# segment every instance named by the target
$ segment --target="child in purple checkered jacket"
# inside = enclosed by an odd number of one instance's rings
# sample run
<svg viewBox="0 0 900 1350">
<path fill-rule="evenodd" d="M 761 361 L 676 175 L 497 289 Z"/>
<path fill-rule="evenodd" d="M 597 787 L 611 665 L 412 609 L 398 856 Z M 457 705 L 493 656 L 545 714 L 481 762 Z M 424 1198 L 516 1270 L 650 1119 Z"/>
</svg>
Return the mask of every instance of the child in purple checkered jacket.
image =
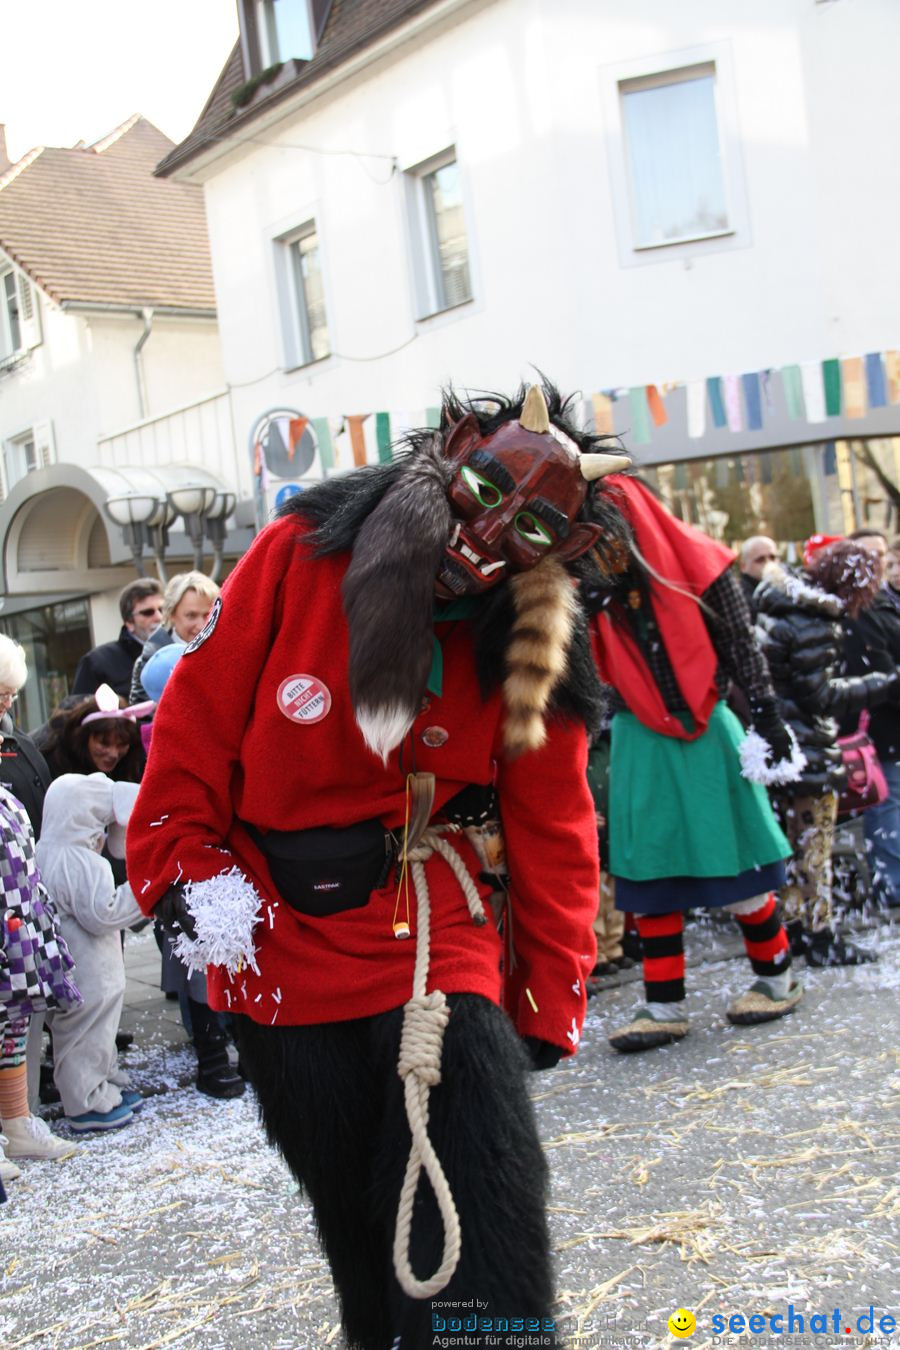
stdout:
<svg viewBox="0 0 900 1350">
<path fill-rule="evenodd" d="M 77 1005 L 81 998 L 68 973 L 74 965 L 60 931 L 54 908 L 41 882 L 35 860 L 35 846 L 28 815 L 16 798 L 0 787 L 0 1127 L 0 1192 L 4 1181 L 14 1179 L 20 1174 L 13 1158 L 58 1159 L 71 1156 L 75 1149 L 52 1133 L 44 1121 L 30 1114 L 28 1105 L 26 1047 L 29 1022 L 34 1013 Z"/>
</svg>

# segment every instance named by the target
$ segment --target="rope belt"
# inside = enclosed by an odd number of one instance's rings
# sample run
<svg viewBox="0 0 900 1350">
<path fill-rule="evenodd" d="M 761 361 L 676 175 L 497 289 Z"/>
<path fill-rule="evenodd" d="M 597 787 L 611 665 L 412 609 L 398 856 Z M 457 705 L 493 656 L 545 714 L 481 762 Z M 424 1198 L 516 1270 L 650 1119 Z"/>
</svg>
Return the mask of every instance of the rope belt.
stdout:
<svg viewBox="0 0 900 1350">
<path fill-rule="evenodd" d="M 452 1278 L 459 1261 L 461 1242 L 459 1218 L 447 1180 L 428 1135 L 429 1089 L 441 1081 L 442 1040 L 450 1014 L 445 994 L 438 990 L 426 993 L 430 955 L 430 897 L 424 864 L 435 852 L 443 858 L 454 874 L 465 897 L 473 921 L 480 926 L 487 922 L 479 894 L 462 858 L 442 834 L 457 827 L 444 825 L 427 827 L 416 845 L 407 854 L 415 889 L 417 913 L 416 954 L 412 998 L 405 1004 L 398 1067 L 404 1086 L 405 1105 L 412 1141 L 398 1208 L 393 1254 L 394 1266 L 401 1288 L 411 1298 L 426 1299 L 442 1291 Z M 409 1255 L 414 1201 L 422 1169 L 430 1181 L 441 1216 L 444 1238 L 441 1265 L 428 1280 L 419 1281 L 412 1271 Z"/>
</svg>

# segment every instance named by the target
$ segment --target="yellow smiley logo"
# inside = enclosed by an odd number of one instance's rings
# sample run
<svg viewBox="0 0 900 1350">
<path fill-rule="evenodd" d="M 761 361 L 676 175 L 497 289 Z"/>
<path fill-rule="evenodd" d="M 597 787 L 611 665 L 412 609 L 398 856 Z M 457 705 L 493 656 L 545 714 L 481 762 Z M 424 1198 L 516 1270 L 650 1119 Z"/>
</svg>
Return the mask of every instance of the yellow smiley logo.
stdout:
<svg viewBox="0 0 900 1350">
<path fill-rule="evenodd" d="M 686 1338 L 692 1335 L 696 1329 L 697 1324 L 696 1319 L 692 1312 L 684 1308 L 678 1308 L 669 1318 L 667 1324 L 670 1333 L 677 1338 Z"/>
</svg>

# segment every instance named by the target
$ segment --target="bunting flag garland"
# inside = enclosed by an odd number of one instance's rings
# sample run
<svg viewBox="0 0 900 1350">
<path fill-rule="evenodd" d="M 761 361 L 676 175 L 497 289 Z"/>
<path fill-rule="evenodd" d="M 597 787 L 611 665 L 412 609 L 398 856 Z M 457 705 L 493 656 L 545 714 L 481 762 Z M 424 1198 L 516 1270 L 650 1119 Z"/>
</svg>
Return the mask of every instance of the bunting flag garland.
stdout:
<svg viewBox="0 0 900 1350">
<path fill-rule="evenodd" d="M 695 439 L 703 436 L 706 424 L 706 390 L 705 383 L 700 380 L 695 380 L 688 383 L 687 390 L 687 412 L 688 434 L 689 438 Z"/>
<path fill-rule="evenodd" d="M 370 415 L 369 413 L 346 415 L 345 420 L 349 435 L 354 464 L 357 468 L 363 466 L 367 463 L 366 442 L 363 426 Z"/>
<path fill-rule="evenodd" d="M 594 419 L 594 430 L 596 435 L 615 435 L 615 429 L 613 415 L 613 402 L 607 393 L 595 393 L 591 397 Z"/>
<path fill-rule="evenodd" d="M 287 457 L 289 462 L 293 461 L 297 446 L 301 440 L 309 423 L 309 418 L 301 417 L 294 419 L 290 419 L 288 425 Z"/>
<path fill-rule="evenodd" d="M 799 365 L 790 365 L 782 368 L 782 378 L 787 407 L 788 416 L 793 420 L 806 420 L 805 402 L 803 397 L 802 380 L 802 373 Z"/>
<path fill-rule="evenodd" d="M 329 421 L 326 417 L 312 419 L 312 425 L 318 445 L 322 471 L 327 474 L 334 466 L 334 452 Z"/>
<path fill-rule="evenodd" d="M 379 463 L 386 463 L 391 461 L 391 420 L 388 412 L 377 412 L 375 416 L 376 436 Z"/>
<path fill-rule="evenodd" d="M 841 375 L 840 362 L 836 359 L 830 359 L 822 362 L 822 374 L 825 392 L 826 413 L 830 416 L 840 415 L 842 404 Z"/>
<path fill-rule="evenodd" d="M 656 430 L 671 423 L 670 410 L 673 405 L 680 421 L 680 400 L 667 407 L 665 399 L 674 391 L 683 389 L 687 437 L 696 442 L 713 430 L 755 433 L 763 430 L 767 419 L 785 411 L 790 421 L 826 425 L 831 417 L 862 420 L 870 411 L 900 405 L 900 351 L 892 350 L 788 364 L 780 368 L 605 389 L 586 395 L 578 407 L 581 421 L 599 436 L 622 436 L 628 446 L 650 445 Z M 348 467 L 348 450 L 354 466 L 391 463 L 397 446 L 412 428 L 440 427 L 441 408 L 434 406 L 406 411 L 373 410 L 336 417 L 278 417 L 269 424 L 269 446 L 257 440 L 252 449 L 252 470 L 265 493 L 270 477 L 265 451 L 274 447 L 291 463 L 308 426 L 315 435 L 323 476 Z M 776 378 L 780 377 L 783 400 L 779 396 Z"/>
<path fill-rule="evenodd" d="M 863 373 L 863 362 L 861 357 L 849 357 L 841 360 L 840 364 L 843 390 L 844 412 L 846 417 L 854 419 L 865 417 L 866 412 L 866 394 Z"/>
<path fill-rule="evenodd" d="M 628 390 L 631 416 L 631 425 L 629 433 L 629 439 L 634 445 L 650 443 L 652 437 L 650 427 L 650 420 L 645 386 L 636 386 Z"/>
<path fill-rule="evenodd" d="M 737 375 L 731 374 L 723 377 L 723 385 L 724 401 L 727 424 L 730 431 L 735 432 L 743 430 L 744 424 L 740 393 L 739 379 Z"/>
<path fill-rule="evenodd" d="M 741 380 L 747 413 L 747 426 L 749 430 L 761 430 L 763 425 L 760 392 L 760 376 L 755 372 L 750 372 L 742 375 Z"/>
<path fill-rule="evenodd" d="M 722 428 L 726 426 L 727 422 L 722 395 L 721 378 L 717 376 L 707 377 L 706 384 L 713 424 L 717 428 Z"/>
<path fill-rule="evenodd" d="M 646 400 L 653 423 L 657 426 L 664 425 L 669 419 L 661 397 L 656 385 L 650 384 L 646 386 Z"/>
<path fill-rule="evenodd" d="M 865 364 L 868 400 L 870 408 L 878 408 L 886 406 L 887 400 L 884 370 L 881 353 L 868 353 L 865 358 Z"/>
<path fill-rule="evenodd" d="M 824 422 L 826 418 L 825 399 L 821 367 L 820 363 L 814 361 L 802 362 L 800 367 L 806 420 L 812 423 Z"/>
<path fill-rule="evenodd" d="M 766 409 L 770 414 L 774 412 L 774 402 L 772 388 L 772 371 L 769 369 L 760 372 L 760 383 L 764 398 Z"/>
</svg>

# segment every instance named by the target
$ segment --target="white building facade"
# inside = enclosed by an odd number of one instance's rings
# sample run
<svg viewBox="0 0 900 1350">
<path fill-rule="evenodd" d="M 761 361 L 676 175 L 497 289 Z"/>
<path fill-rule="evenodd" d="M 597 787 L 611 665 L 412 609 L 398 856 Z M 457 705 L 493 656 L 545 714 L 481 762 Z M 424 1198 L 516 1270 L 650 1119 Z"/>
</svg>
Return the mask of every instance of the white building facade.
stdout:
<svg viewBox="0 0 900 1350">
<path fill-rule="evenodd" d="M 353 0 L 334 9 L 305 0 L 241 0 L 243 42 L 200 124 L 160 171 L 204 186 L 226 375 L 245 472 L 275 488 L 389 454 L 386 441 L 409 421 L 433 418 L 441 384 L 508 390 L 537 366 L 566 390 L 582 391 L 584 416 L 619 434 L 676 507 L 729 539 L 765 526 L 788 541 L 818 527 L 838 532 L 864 522 L 895 527 L 877 471 L 896 478 L 900 383 L 896 353 L 900 282 L 891 233 L 900 209 L 900 179 L 887 172 L 900 103 L 893 56 L 900 38 L 900 9 L 890 0 L 699 0 L 677 6 L 663 0 L 460 0 L 381 5 L 382 29 L 353 32 Z M 264 414 L 275 412 L 276 430 L 267 441 Z"/>
<path fill-rule="evenodd" d="M 187 190 L 152 178 L 153 165 L 172 143 L 138 117 L 97 147 L 32 152 L 0 175 L 0 552 L 2 563 L 1 628 L 26 646 L 30 672 L 20 711 L 22 725 L 36 726 L 67 692 L 78 660 L 94 644 L 117 636 L 121 623 L 116 597 L 145 556 L 140 531 L 126 535 L 105 506 L 109 499 L 162 502 L 169 520 L 167 533 L 154 535 L 171 572 L 191 566 L 196 549 L 185 533 L 186 519 L 168 506 L 167 492 L 198 482 L 210 501 L 216 488 L 235 505 L 238 469 L 220 350 L 201 196 L 191 188 L 186 205 L 176 197 Z M 161 262 L 141 220 L 144 211 L 158 214 L 155 229 L 181 223 L 187 239 L 170 245 L 169 258 Z M 129 231 L 140 260 L 130 258 L 118 240 Z M 158 202 L 168 194 L 177 199 L 170 214 Z"/>
</svg>

